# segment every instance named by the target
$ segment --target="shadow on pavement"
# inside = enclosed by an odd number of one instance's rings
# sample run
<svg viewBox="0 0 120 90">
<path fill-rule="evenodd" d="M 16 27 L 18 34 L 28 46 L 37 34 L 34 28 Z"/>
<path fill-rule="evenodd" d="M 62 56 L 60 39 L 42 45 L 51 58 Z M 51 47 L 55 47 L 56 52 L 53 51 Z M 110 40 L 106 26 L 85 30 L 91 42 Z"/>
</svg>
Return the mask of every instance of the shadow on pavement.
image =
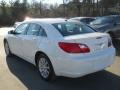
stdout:
<svg viewBox="0 0 120 90">
<path fill-rule="evenodd" d="M 119 56 L 120 56 L 120 40 L 113 40 L 113 44 L 116 49 L 116 55 Z"/>
<path fill-rule="evenodd" d="M 79 78 L 73 79 L 71 78 L 59 77 L 55 80 L 57 81 L 51 82 L 46 82 L 41 79 L 37 70 L 33 65 L 25 61 L 24 60 L 17 57 L 8 57 L 10 58 L 6 58 L 7 63 L 9 68 L 11 72 L 12 73 L 29 89 L 27 90 L 120 90 L 120 77 L 116 75 L 104 70 L 104 71 L 99 72 L 92 74 Z"/>
</svg>

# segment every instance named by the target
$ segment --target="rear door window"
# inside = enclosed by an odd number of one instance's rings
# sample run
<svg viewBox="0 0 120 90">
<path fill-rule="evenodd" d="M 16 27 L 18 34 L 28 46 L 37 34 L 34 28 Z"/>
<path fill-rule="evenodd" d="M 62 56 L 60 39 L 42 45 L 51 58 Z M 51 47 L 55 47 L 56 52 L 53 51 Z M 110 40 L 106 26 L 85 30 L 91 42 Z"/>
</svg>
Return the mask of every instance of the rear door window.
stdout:
<svg viewBox="0 0 120 90">
<path fill-rule="evenodd" d="M 36 24 L 30 24 L 29 29 L 28 27 L 27 35 L 37 35 L 35 36 L 39 35 L 40 25 Z"/>
<path fill-rule="evenodd" d="M 40 36 L 46 37 L 47 35 L 45 31 L 40 25 L 33 23 L 31 23 L 28 29 L 27 34 L 27 35 L 31 35 Z"/>
</svg>

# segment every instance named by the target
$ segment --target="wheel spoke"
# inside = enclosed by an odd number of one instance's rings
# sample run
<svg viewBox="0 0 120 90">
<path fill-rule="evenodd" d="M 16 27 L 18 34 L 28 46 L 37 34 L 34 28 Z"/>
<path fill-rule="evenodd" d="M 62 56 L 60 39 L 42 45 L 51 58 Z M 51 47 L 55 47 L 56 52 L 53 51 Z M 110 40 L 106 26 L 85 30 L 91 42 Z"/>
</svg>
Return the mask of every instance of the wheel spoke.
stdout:
<svg viewBox="0 0 120 90">
<path fill-rule="evenodd" d="M 39 70 L 41 74 L 42 77 L 47 78 L 49 75 L 50 68 L 48 63 L 46 59 L 47 58 L 40 58 L 39 63 Z"/>
</svg>

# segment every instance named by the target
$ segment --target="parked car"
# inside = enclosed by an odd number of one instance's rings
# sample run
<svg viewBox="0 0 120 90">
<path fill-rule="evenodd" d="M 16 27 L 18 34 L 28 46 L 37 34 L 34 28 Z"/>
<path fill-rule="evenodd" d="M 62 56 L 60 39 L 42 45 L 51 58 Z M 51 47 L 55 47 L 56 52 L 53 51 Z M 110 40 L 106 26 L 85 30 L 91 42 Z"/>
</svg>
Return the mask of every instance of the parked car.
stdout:
<svg viewBox="0 0 120 90">
<path fill-rule="evenodd" d="M 21 24 L 23 22 L 15 22 L 13 27 L 15 28 Z"/>
<path fill-rule="evenodd" d="M 91 17 L 73 17 L 75 18 L 71 18 L 71 20 L 76 20 L 81 22 L 85 24 L 91 24 L 89 23 L 93 21 L 97 18 Z"/>
<path fill-rule="evenodd" d="M 120 16 L 118 15 L 112 15 L 110 16 L 106 16 L 100 17 L 94 21 L 90 23 L 90 26 L 99 32 L 105 32 L 110 34 L 110 35 L 113 39 L 117 39 L 120 38 Z"/>
<path fill-rule="evenodd" d="M 41 77 L 45 80 L 50 81 L 48 80 L 52 80 L 57 76 L 63 76 L 70 77 L 74 78 L 79 77 L 95 72 L 100 71 L 111 65 L 114 62 L 115 58 L 115 49 L 112 44 L 111 40 L 108 34 L 95 32 L 95 31 L 86 25 L 83 24 L 76 21 L 71 20 L 59 19 L 31 19 L 33 20 L 23 22 L 13 31 L 9 31 L 9 33 L 4 39 L 4 43 L 5 51 L 7 56 L 11 56 L 13 54 L 18 56 L 35 65 L 38 69 Z"/>
</svg>

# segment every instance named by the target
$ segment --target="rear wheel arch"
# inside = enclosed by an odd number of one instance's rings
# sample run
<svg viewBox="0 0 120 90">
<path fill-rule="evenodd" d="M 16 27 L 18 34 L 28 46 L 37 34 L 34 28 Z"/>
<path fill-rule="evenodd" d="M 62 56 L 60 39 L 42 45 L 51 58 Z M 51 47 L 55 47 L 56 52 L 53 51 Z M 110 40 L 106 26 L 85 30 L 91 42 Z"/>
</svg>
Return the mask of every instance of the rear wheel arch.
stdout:
<svg viewBox="0 0 120 90">
<path fill-rule="evenodd" d="M 50 59 L 44 52 L 38 51 L 37 53 L 36 51 L 35 58 L 35 63 L 37 68 L 39 69 L 39 58 L 42 57 L 46 57 L 50 66 L 51 70 L 50 68 L 50 72 L 49 77 L 45 78 L 41 77 L 47 81 L 51 81 L 55 80 L 56 76 L 53 65 Z M 41 73 L 40 71 L 40 74 L 42 77 Z"/>
<path fill-rule="evenodd" d="M 49 61 L 50 59 L 46 53 L 45 53 L 41 51 L 37 51 L 35 55 L 35 63 L 37 67 L 37 61 L 39 57 L 40 54 L 44 54 L 47 58 L 49 58 Z M 50 60 L 51 63 L 52 65 L 52 62 Z"/>
</svg>

